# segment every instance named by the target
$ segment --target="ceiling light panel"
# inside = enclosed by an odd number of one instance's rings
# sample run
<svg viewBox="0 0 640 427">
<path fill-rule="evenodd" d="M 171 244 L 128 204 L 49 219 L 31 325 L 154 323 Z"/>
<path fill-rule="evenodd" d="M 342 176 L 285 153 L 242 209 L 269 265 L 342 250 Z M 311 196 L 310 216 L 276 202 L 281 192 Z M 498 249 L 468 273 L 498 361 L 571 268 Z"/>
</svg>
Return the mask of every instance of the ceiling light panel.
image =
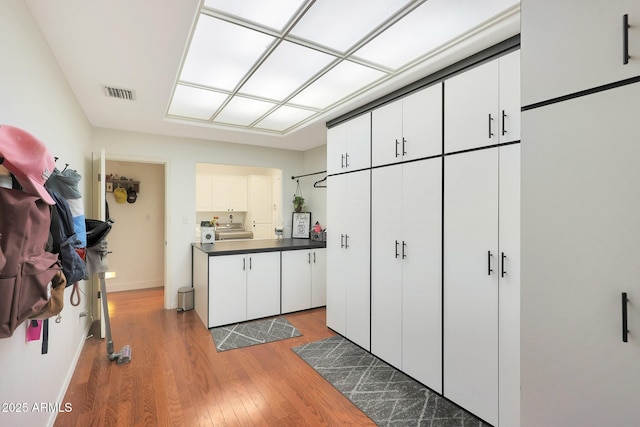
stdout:
<svg viewBox="0 0 640 427">
<path fill-rule="evenodd" d="M 293 35 L 344 53 L 382 23 L 412 1 L 402 0 L 323 0 L 316 1 L 310 9 L 294 27 L 290 33 Z"/>
<path fill-rule="evenodd" d="M 305 0 L 271 0 L 267 1 L 263 0 L 206 0 L 204 4 L 205 7 L 218 10 L 234 16 L 278 30 L 282 30 L 289 21 L 303 4 Z"/>
<path fill-rule="evenodd" d="M 276 106 L 276 104 L 235 96 L 215 118 L 215 123 L 223 123 L 244 126 L 248 126 Z"/>
<path fill-rule="evenodd" d="M 168 113 L 170 115 L 178 116 L 203 120 L 209 120 L 227 98 L 228 95 L 212 91 L 181 85 L 177 85 L 175 89 Z"/>
<path fill-rule="evenodd" d="M 282 101 L 335 59 L 335 57 L 292 43 L 283 41 L 243 86 L 240 90 L 241 93 L 249 94 L 255 96 L 272 99 L 278 101 Z"/>
<path fill-rule="evenodd" d="M 517 0 L 487 0 L 480 2 L 476 0 L 429 0 L 403 18 L 399 22 L 382 33 L 370 42 L 354 53 L 354 57 L 392 69 L 397 70 L 437 49 L 463 35 L 473 28 L 498 15 L 517 3 Z"/>
<path fill-rule="evenodd" d="M 291 99 L 290 103 L 319 109 L 323 109 L 365 87 L 377 80 L 386 76 L 386 73 L 348 61 L 343 61 L 311 84 L 297 95 Z"/>
<path fill-rule="evenodd" d="M 223 90 L 232 91 L 274 41 L 274 38 L 265 34 L 201 14 L 188 51 L 180 77 L 180 81 L 193 83 Z"/>
<path fill-rule="evenodd" d="M 258 123 L 255 127 L 258 128 L 282 132 L 317 113 L 316 112 L 308 110 L 287 106 L 283 106 Z"/>
</svg>

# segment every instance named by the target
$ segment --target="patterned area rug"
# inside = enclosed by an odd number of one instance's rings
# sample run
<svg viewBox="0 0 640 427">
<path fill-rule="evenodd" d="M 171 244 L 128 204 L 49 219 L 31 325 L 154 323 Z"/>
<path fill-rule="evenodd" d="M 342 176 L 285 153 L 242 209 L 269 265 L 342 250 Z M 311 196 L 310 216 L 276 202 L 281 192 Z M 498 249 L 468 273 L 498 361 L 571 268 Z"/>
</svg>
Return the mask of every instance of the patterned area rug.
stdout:
<svg viewBox="0 0 640 427">
<path fill-rule="evenodd" d="M 260 344 L 301 336 L 302 334 L 283 317 L 272 318 L 246 322 L 211 329 L 210 332 L 212 336 L 218 352 Z"/>
<path fill-rule="evenodd" d="M 379 426 L 407 426 L 488 427 L 490 426 L 422 385 L 341 336 L 335 336 L 327 339 L 307 344 L 291 349 L 296 353 Z"/>
</svg>

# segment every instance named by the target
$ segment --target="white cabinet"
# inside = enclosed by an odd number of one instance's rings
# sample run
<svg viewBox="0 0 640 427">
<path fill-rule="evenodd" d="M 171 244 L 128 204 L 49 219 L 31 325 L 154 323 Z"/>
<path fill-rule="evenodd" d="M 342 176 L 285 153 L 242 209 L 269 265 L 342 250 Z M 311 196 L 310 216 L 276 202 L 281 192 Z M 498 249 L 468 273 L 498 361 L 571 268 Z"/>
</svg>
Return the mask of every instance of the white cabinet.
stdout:
<svg viewBox="0 0 640 427">
<path fill-rule="evenodd" d="M 439 83 L 381 107 L 372 112 L 372 166 L 377 166 L 442 154 L 442 83 Z"/>
<path fill-rule="evenodd" d="M 502 147 L 475 151 L 446 157 L 444 180 L 444 308 L 444 379 L 443 390 L 444 396 L 492 424 L 510 426 L 518 424 L 519 380 L 519 184 L 520 145 L 516 144 Z M 515 417 L 509 420 L 502 420 L 502 411 L 511 411 Z M 512 407 L 499 405 L 503 397 Z"/>
<path fill-rule="evenodd" d="M 638 140 L 640 133 L 640 83 L 625 86 L 523 112 L 523 122 L 527 131 L 523 136 L 522 215 L 522 427 L 545 425 L 620 426 L 637 425 L 640 414 L 640 310 L 640 246 Z M 622 340 L 622 292 L 628 293 L 628 342 Z M 608 8 L 616 9 L 615 2 L 601 2 L 600 12 L 606 17 Z M 592 30 L 599 33 L 602 23 Z"/>
<path fill-rule="evenodd" d="M 249 203 L 247 215 L 247 223 L 251 228 L 254 239 L 265 239 L 274 238 L 274 229 L 273 216 L 274 208 L 272 190 L 272 178 L 268 176 L 253 175 L 248 177 L 248 181 Z"/>
<path fill-rule="evenodd" d="M 326 272 L 325 249 L 310 249 L 308 250 L 294 250 L 282 252 L 282 314 L 326 305 Z"/>
<path fill-rule="evenodd" d="M 640 3 L 636 0 L 617 0 L 613 1 L 593 0 L 541 0 L 528 2 L 523 6 L 522 25 L 523 54 L 522 59 L 522 82 L 527 91 L 523 95 L 523 105 L 528 105 L 600 86 L 640 75 Z M 624 33 L 628 33 L 628 52 L 630 56 L 628 63 L 624 64 Z M 623 16 L 628 15 L 629 28 L 623 28 Z"/>
<path fill-rule="evenodd" d="M 370 186 L 370 169 L 356 172 L 327 177 L 330 190 L 327 195 L 327 222 L 331 231 L 327 233 L 327 326 L 333 329 L 367 350 L 370 349 Z"/>
<path fill-rule="evenodd" d="M 263 317 L 279 314 L 280 310 L 279 290 L 280 284 L 280 252 L 275 252 L 213 256 L 209 257 L 209 306 L 208 327 L 212 327 Z"/>
<path fill-rule="evenodd" d="M 207 211 L 212 211 L 212 175 L 201 175 L 199 173 L 196 177 L 196 212 Z"/>
<path fill-rule="evenodd" d="M 219 212 L 232 212 L 237 211 L 242 212 L 247 211 L 247 196 L 248 192 L 247 185 L 247 178 L 244 176 L 220 175 L 214 175 L 212 178 L 212 211 Z"/>
<path fill-rule="evenodd" d="M 371 113 L 367 113 L 360 116 L 328 129 L 327 134 L 327 170 L 329 174 L 352 171 L 367 168 L 371 166 Z"/>
<path fill-rule="evenodd" d="M 442 374 L 442 284 L 441 280 L 442 210 L 442 158 L 436 158 L 378 168 L 372 170 L 372 221 L 374 225 L 371 240 L 372 261 L 371 318 L 371 352 L 436 391 L 441 392 Z"/>
<path fill-rule="evenodd" d="M 515 51 L 455 76 L 445 81 L 445 107 L 444 111 L 445 133 L 445 152 L 448 153 L 520 140 L 520 95 L 519 74 L 520 52 Z"/>
<path fill-rule="evenodd" d="M 243 176 L 219 175 L 214 175 L 198 174 L 196 177 L 196 211 L 225 212 L 230 212 L 237 211 L 242 212 L 247 211 L 247 178 Z"/>
</svg>

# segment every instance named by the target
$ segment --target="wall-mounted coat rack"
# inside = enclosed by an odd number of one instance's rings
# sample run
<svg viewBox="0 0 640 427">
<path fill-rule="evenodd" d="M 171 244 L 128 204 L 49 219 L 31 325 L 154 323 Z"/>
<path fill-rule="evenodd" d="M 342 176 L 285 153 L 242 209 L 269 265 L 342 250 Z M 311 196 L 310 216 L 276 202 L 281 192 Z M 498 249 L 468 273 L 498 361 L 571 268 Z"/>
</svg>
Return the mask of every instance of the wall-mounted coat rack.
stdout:
<svg viewBox="0 0 640 427">
<path fill-rule="evenodd" d="M 111 178 L 111 179 L 106 180 L 106 192 L 113 192 L 117 188 L 123 188 L 127 190 L 131 187 L 133 187 L 135 192 L 139 194 L 140 188 L 140 182 L 132 179 L 115 179 Z"/>
<path fill-rule="evenodd" d="M 315 187 L 313 188 L 326 188 L 326 181 L 327 177 L 325 175 L 325 178 L 315 182 L 313 186 Z M 328 171 L 321 171 L 313 173 L 312 173 L 296 176 L 292 176 L 291 179 L 297 179 L 303 177 L 311 176 L 325 173 Z"/>
</svg>

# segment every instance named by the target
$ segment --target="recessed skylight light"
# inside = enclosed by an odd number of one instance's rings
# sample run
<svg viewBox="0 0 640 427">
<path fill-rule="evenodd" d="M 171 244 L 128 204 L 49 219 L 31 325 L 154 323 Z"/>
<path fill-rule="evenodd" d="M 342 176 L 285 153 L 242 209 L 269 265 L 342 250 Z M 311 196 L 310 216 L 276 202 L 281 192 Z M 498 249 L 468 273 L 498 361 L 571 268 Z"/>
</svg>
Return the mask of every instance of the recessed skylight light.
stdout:
<svg viewBox="0 0 640 427">
<path fill-rule="evenodd" d="M 519 4 L 518 0 L 351 0 L 205 0 L 193 31 L 167 113 L 172 119 L 185 118 L 192 124 L 198 123 L 250 128 L 259 131 L 282 134 L 296 129 L 303 124 L 326 116 L 330 110 L 383 83 L 400 76 L 429 58 L 431 54 L 459 42 L 482 26 L 510 17 Z"/>
</svg>

